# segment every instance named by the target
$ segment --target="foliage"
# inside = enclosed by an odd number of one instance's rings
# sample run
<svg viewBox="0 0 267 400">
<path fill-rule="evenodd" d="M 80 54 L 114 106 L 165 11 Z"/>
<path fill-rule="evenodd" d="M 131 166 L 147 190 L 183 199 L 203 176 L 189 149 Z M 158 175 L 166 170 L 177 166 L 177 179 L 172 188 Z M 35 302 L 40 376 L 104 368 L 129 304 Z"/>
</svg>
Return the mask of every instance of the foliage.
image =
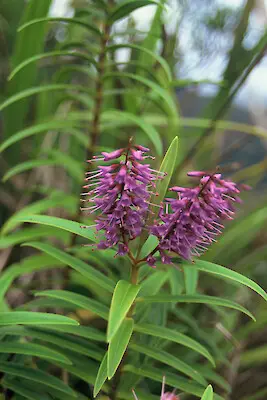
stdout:
<svg viewBox="0 0 267 400">
<path fill-rule="evenodd" d="M 127 145 L 130 135 L 138 143 L 151 148 L 156 155 L 155 168 L 168 173 L 166 180 L 156 183 L 157 196 L 152 199 L 154 214 L 164 197 L 171 181 L 185 180 L 185 167 L 189 164 L 212 169 L 217 163 L 209 157 L 214 140 L 207 142 L 205 138 L 217 138 L 218 133 L 231 128 L 252 137 L 266 137 L 266 129 L 220 120 L 246 78 L 263 56 L 267 40 L 265 33 L 251 50 L 246 51 L 242 43 L 255 2 L 247 1 L 233 33 L 234 39 L 221 86 L 215 98 L 203 115 L 189 119 L 181 116 L 176 90 L 203 82 L 176 79 L 172 60 L 168 60 L 164 13 L 168 3 L 163 0 L 98 0 L 74 2 L 74 17 L 51 17 L 48 13 L 51 1 L 31 0 L 25 3 L 17 33 L 10 39 L 13 50 L 2 103 L 3 139 L 0 147 L 4 182 L 0 246 L 2 250 L 0 284 L 0 369 L 3 398 L 40 400 L 57 399 L 91 399 L 98 395 L 100 399 L 132 399 L 132 387 L 137 391 L 139 400 L 158 399 L 162 380 L 166 375 L 166 385 L 176 388 L 180 398 L 210 400 L 229 399 L 230 393 L 240 400 L 263 399 L 267 390 L 260 378 L 252 393 L 234 392 L 237 376 L 236 359 L 242 371 L 266 365 L 266 344 L 260 340 L 250 343 L 250 335 L 260 335 L 266 324 L 266 293 L 255 281 L 267 288 L 265 275 L 260 268 L 266 257 L 266 248 L 263 238 L 267 215 L 264 193 L 261 204 L 254 205 L 255 192 L 247 193 L 245 205 L 237 220 L 229 224 L 220 240 L 202 257 L 193 264 L 177 259 L 177 268 L 158 263 L 156 271 L 145 265 L 140 266 L 138 277 L 134 275 L 127 257 L 117 257 L 114 249 L 92 251 L 92 246 L 97 240 L 93 227 L 94 219 L 81 214 L 79 200 L 87 159 L 102 151 L 110 151 Z M 130 13 L 149 5 L 156 9 L 149 31 L 142 35 L 133 25 Z M 143 231 L 137 252 L 145 255 L 155 247 L 155 238 Z M 229 14 L 228 10 L 209 20 L 210 26 L 224 23 Z M 124 63 L 118 62 L 118 54 L 122 49 L 130 50 L 129 60 Z M 261 169 L 247 182 L 253 184 L 266 171 Z M 124 32 L 118 32 L 115 28 L 120 21 L 126 21 Z M 158 51 L 159 39 L 164 49 Z M 187 131 L 186 127 L 194 127 L 194 132 Z"/>
</svg>

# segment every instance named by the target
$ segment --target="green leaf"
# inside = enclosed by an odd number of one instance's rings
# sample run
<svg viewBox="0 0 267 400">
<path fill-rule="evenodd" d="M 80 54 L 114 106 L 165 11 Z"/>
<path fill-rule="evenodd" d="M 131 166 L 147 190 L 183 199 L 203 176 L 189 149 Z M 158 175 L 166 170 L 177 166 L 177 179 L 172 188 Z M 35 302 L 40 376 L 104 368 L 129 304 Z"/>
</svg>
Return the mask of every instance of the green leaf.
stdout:
<svg viewBox="0 0 267 400">
<path fill-rule="evenodd" d="M 7 379 L 6 375 L 2 383 L 3 387 L 10 389 L 13 392 L 22 396 L 23 400 L 24 400 L 24 398 L 31 400 L 51 400 L 51 396 L 48 395 L 43 393 L 38 392 L 28 387 L 24 380 L 23 382 L 8 378 Z"/>
<path fill-rule="evenodd" d="M 147 34 L 142 43 L 141 47 L 146 49 L 155 54 L 157 54 L 157 44 L 161 38 L 162 32 L 162 12 L 163 14 L 165 0 L 161 0 L 158 6 L 153 19 L 149 30 Z M 155 63 L 155 59 L 154 59 L 145 52 L 140 52 L 139 57 L 140 63 L 150 69 L 153 69 Z M 168 81 L 172 81 L 172 73 L 170 67 L 164 59 L 168 67 L 167 67 L 169 71 L 166 70 L 166 74 L 168 79 Z"/>
<path fill-rule="evenodd" d="M 189 348 L 202 355 L 211 362 L 212 365 L 215 365 L 213 358 L 206 348 L 193 339 L 183 334 L 161 326 L 149 324 L 136 324 L 134 328 L 135 331 L 141 333 L 146 334 L 168 340 Z"/>
<path fill-rule="evenodd" d="M 72 336 L 60 333 L 60 335 L 54 332 L 50 332 L 44 331 L 39 328 L 31 328 L 19 326 L 9 326 L 5 327 L 0 327 L 0 334 L 4 335 L 25 336 L 41 340 L 42 342 L 46 342 L 51 343 L 57 347 L 69 350 L 92 358 L 98 361 L 102 359 L 102 350 L 95 347 L 90 346 L 88 342 L 83 339 L 77 338 L 73 338 Z"/>
<path fill-rule="evenodd" d="M 12 67 L 17 65 L 27 58 L 42 51 L 44 47 L 46 32 L 46 25 L 32 26 L 27 32 L 23 32 L 19 35 L 16 35 L 16 39 L 14 45 L 14 50 L 12 56 L 11 63 Z M 15 105 L 4 113 L 5 128 L 4 133 L 6 132 L 6 137 L 21 129 L 25 121 L 28 111 L 30 105 L 28 100 L 24 100 L 19 104 Z M 35 84 L 37 76 L 37 65 L 31 65 L 26 69 L 15 79 L 7 85 L 7 98 L 10 99 L 15 94 Z M 30 0 L 25 5 L 22 16 L 22 21 L 25 23 L 35 18 L 41 18 L 46 17 L 49 11 L 51 0 Z"/>
<path fill-rule="evenodd" d="M 60 84 L 51 84 L 47 85 L 39 86 L 23 90 L 11 96 L 1 104 L 0 105 L 0 111 L 1 111 L 7 107 L 17 102 L 33 95 L 38 94 L 49 91 L 68 90 L 78 90 L 88 92 L 88 87 L 82 86 L 82 85 Z"/>
<path fill-rule="evenodd" d="M 159 195 L 152 195 L 150 202 L 157 206 L 151 206 L 149 215 L 147 223 L 147 226 L 151 225 L 154 219 L 156 219 L 159 212 L 159 206 L 164 199 L 169 186 L 176 163 L 177 154 L 178 150 L 178 137 L 175 137 L 169 147 L 167 151 L 159 169 L 160 172 L 164 172 L 166 175 L 163 179 L 159 179 L 156 185 L 155 192 Z M 140 245 L 144 244 L 148 237 L 148 233 L 145 231 L 141 234 L 140 241 Z M 149 249 L 148 253 L 154 248 Z M 152 243 L 155 239 L 151 239 Z"/>
<path fill-rule="evenodd" d="M 87 23 L 80 19 L 71 18 L 57 17 L 48 17 L 46 18 L 39 18 L 33 19 L 22 25 L 18 28 L 18 32 L 19 32 L 31 26 L 36 24 L 40 24 L 42 22 L 63 22 L 72 24 L 76 24 L 82 26 L 88 30 L 98 35 L 101 35 L 101 32 L 94 25 L 90 24 Z"/>
<path fill-rule="evenodd" d="M 166 113 L 167 113 L 170 119 L 177 120 L 177 107 L 173 99 L 167 90 L 163 88 L 158 84 L 142 76 L 126 72 L 112 72 L 104 75 L 102 79 L 108 79 L 112 78 L 117 77 L 121 79 L 124 78 L 128 78 L 138 82 L 150 88 L 155 96 L 159 97 Z"/>
<path fill-rule="evenodd" d="M 181 295 L 177 296 L 167 295 L 155 295 L 157 296 L 139 297 L 136 302 L 157 303 L 197 303 L 209 305 L 213 305 L 225 307 L 234 309 L 244 313 L 245 314 L 255 321 L 255 317 L 245 308 L 237 303 L 230 300 L 218 297 L 205 295 Z"/>
<path fill-rule="evenodd" d="M 201 396 L 203 392 L 203 386 L 191 382 L 183 378 L 177 377 L 177 374 L 167 373 L 163 372 L 166 378 L 166 383 L 171 386 L 180 390 L 183 392 L 192 394 L 196 396 Z M 143 368 L 137 368 L 131 365 L 127 365 L 124 367 L 124 371 L 131 372 L 138 375 L 152 379 L 158 382 L 162 382 L 163 373 L 161 369 L 154 368 L 147 365 Z"/>
<path fill-rule="evenodd" d="M 192 367 L 175 356 L 167 352 L 156 347 L 151 347 L 147 345 L 137 344 L 131 344 L 129 349 L 139 352 L 148 356 L 169 366 L 186 375 L 202 385 L 206 385 L 207 383 L 200 373 L 195 370 Z"/>
<path fill-rule="evenodd" d="M 95 341 L 104 342 L 106 341 L 106 335 L 102 332 L 92 327 L 87 326 L 83 326 L 59 325 L 48 325 L 50 326 L 43 325 L 45 326 L 41 325 L 37 327 L 50 332 L 54 331 L 58 332 L 67 333 L 82 337 L 88 339 Z"/>
<path fill-rule="evenodd" d="M 92 311 L 94 313 L 107 320 L 108 318 L 108 308 L 102 304 L 97 301 L 82 295 L 75 293 L 67 291 L 61 290 L 47 290 L 45 291 L 35 292 L 35 296 L 43 296 L 63 300 L 72 304 L 73 304 L 79 308 Z"/>
<path fill-rule="evenodd" d="M 46 253 L 65 264 L 69 266 L 82 275 L 99 286 L 105 289 L 109 292 L 113 292 L 115 284 L 113 281 L 103 274 L 83 261 L 77 258 L 72 256 L 65 252 L 45 243 L 35 242 L 24 243 L 24 246 L 29 246 L 37 249 L 42 251 Z M 89 233 L 91 231 L 88 229 L 82 229 L 78 223 L 71 221 L 69 221 L 54 217 L 47 217 L 50 220 L 52 218 L 54 223 L 58 224 L 58 219 L 60 224 L 60 228 L 65 229 L 67 228 L 72 230 L 73 233 L 78 233 L 80 228 L 82 234 L 84 234 L 86 230 Z M 87 238 L 90 238 L 88 233 Z"/>
<path fill-rule="evenodd" d="M 46 347 L 38 344 L 28 343 L 10 342 L 7 341 L 0 343 L 0 353 L 10 353 L 28 355 L 45 359 L 58 361 L 67 364 L 71 364 L 70 360 L 62 354 L 56 351 Z"/>
<path fill-rule="evenodd" d="M 152 69 L 153 63 L 157 62 L 158 63 L 159 63 L 165 72 L 168 81 L 172 81 L 172 74 L 169 65 L 166 60 L 155 52 L 148 48 L 135 44 L 130 44 L 127 43 L 123 44 L 115 44 L 107 47 L 107 51 L 116 51 L 117 49 L 126 48 L 137 50 L 139 50 L 141 55 L 143 55 L 144 53 L 145 59 L 153 60 L 150 64 L 150 69 Z M 162 6 L 158 5 L 159 9 Z M 144 66 L 146 66 L 146 63 L 144 63 Z"/>
<path fill-rule="evenodd" d="M 54 159 L 48 159 L 46 158 L 42 159 L 38 159 L 27 161 L 20 163 L 9 169 L 2 179 L 4 182 L 16 175 L 32 169 L 37 168 L 43 166 L 61 166 L 65 168 L 70 175 L 76 180 L 81 181 L 84 172 L 82 168 L 80 163 L 79 163 L 71 157 L 59 151 L 53 149 L 49 151 L 49 155 L 52 155 Z"/>
<path fill-rule="evenodd" d="M 23 378 L 28 379 L 34 382 L 37 382 L 49 387 L 53 387 L 64 393 L 66 393 L 74 397 L 76 397 L 75 393 L 69 386 L 64 383 L 59 379 L 41 370 L 37 369 L 33 369 L 25 366 L 25 365 L 12 362 L 0 362 L 0 371 L 9 374 L 7 375 L 12 375 Z"/>
<path fill-rule="evenodd" d="M 9 179 L 16 175 L 37 167 L 51 165 L 55 165 L 57 164 L 56 160 L 41 159 L 37 159 L 35 160 L 28 161 L 21 163 L 20 163 L 9 169 L 2 179 L 5 182 Z"/>
<path fill-rule="evenodd" d="M 2 152 L 12 145 L 16 143 L 21 140 L 33 135 L 42 133 L 46 132 L 50 130 L 65 131 L 65 134 L 70 134 L 75 137 L 80 144 L 84 145 L 88 145 L 88 139 L 84 133 L 80 130 L 76 128 L 70 126 L 70 123 L 65 120 L 59 121 L 54 120 L 54 121 L 45 122 L 45 123 L 36 124 L 30 127 L 17 132 L 11 136 L 1 144 L 0 148 L 0 152 Z"/>
<path fill-rule="evenodd" d="M 34 223 L 51 226 L 60 229 L 67 231 L 85 238 L 91 241 L 96 242 L 94 226 L 91 228 L 83 228 L 80 223 L 74 221 L 68 220 L 61 218 L 42 215 L 32 215 L 28 216 L 24 216 L 18 219 L 18 221 L 23 222 Z"/>
<path fill-rule="evenodd" d="M 131 121 L 140 127 L 147 135 L 153 144 L 158 155 L 162 156 L 163 149 L 161 139 L 159 134 L 155 128 L 150 124 L 144 121 L 144 119 L 133 114 L 128 112 L 115 110 L 108 110 L 108 111 L 102 113 L 102 121 L 106 119 L 110 121 L 113 117 L 116 121 L 123 120 L 129 120 Z"/>
<path fill-rule="evenodd" d="M 250 279 L 242 275 L 237 272 L 225 267 L 219 265 L 204 261 L 197 260 L 194 265 L 198 270 L 206 272 L 211 274 L 220 276 L 239 283 L 248 287 L 252 289 L 266 300 L 267 300 L 267 293 L 256 283 Z M 192 267 L 188 264 L 185 264 L 185 267 L 189 268 Z"/>
<path fill-rule="evenodd" d="M 204 392 L 203 397 L 202 395 L 201 400 L 213 400 L 213 390 L 211 385 L 209 385 Z"/>
<path fill-rule="evenodd" d="M 107 341 L 110 342 L 113 338 L 117 331 L 120 327 L 122 323 L 134 301 L 140 289 L 140 286 L 134 285 L 128 282 L 122 280 L 117 283 L 115 288 L 111 303 L 108 322 Z"/>
<path fill-rule="evenodd" d="M 61 267 L 62 264 L 54 261 L 51 257 L 44 255 L 35 255 L 24 259 L 21 263 L 10 265 L 9 268 L 4 271 L 0 277 L 0 304 L 8 289 L 12 283 L 16 278 L 29 273 L 45 269 Z"/>
<path fill-rule="evenodd" d="M 26 216 L 33 214 L 41 213 L 51 208 L 57 207 L 61 206 L 72 211 L 76 210 L 76 200 L 75 196 L 71 195 L 67 195 L 66 193 L 61 192 L 54 192 L 49 197 L 32 203 L 26 206 L 12 215 L 3 226 L 1 232 L 5 235 L 11 230 L 15 228 L 20 223 L 20 219 Z"/>
<path fill-rule="evenodd" d="M 76 50 L 62 50 L 58 51 L 54 51 L 33 55 L 34 56 L 28 58 L 16 66 L 11 72 L 8 78 L 8 80 L 12 80 L 19 72 L 29 65 L 45 58 L 61 56 L 69 56 L 78 57 L 84 59 L 88 62 L 94 65 L 96 65 L 96 61 L 91 57 L 84 53 Z"/>
<path fill-rule="evenodd" d="M 198 271 L 196 268 L 192 267 L 193 268 L 185 268 L 184 271 L 184 276 L 185 284 L 186 294 L 191 295 L 195 294 L 197 286 L 198 280 Z"/>
<path fill-rule="evenodd" d="M 96 397 L 98 393 L 99 393 L 107 378 L 107 353 L 106 353 L 100 365 L 95 382 L 94 386 L 94 390 L 93 394 L 95 398 Z"/>
<path fill-rule="evenodd" d="M 108 19 L 108 23 L 111 24 L 118 20 L 128 16 L 131 12 L 139 8 L 149 5 L 158 5 L 157 1 L 151 0 L 127 0 L 122 3 L 118 5 L 110 15 Z"/>
<path fill-rule="evenodd" d="M 67 325 L 80 325 L 77 321 L 72 319 L 65 316 L 48 313 L 16 311 L 10 312 L 0 312 L 0 325 L 14 325 L 18 324 L 29 325 L 41 325 L 39 324 L 46 325 L 56 324 Z"/>
<path fill-rule="evenodd" d="M 132 335 L 133 330 L 134 322 L 132 318 L 126 318 L 122 323 L 110 342 L 108 350 L 107 363 L 108 379 L 111 379 L 114 375 L 118 367 L 127 348 L 129 342 Z"/>
<path fill-rule="evenodd" d="M 249 349 L 242 353 L 240 362 L 241 366 L 246 367 L 252 368 L 254 366 L 260 366 L 265 364 L 266 363 L 267 351 L 267 345 L 263 344 L 255 348 Z"/>
<path fill-rule="evenodd" d="M 49 237 L 54 236 L 52 237 L 62 238 L 62 231 L 55 229 L 56 228 L 44 227 L 40 226 L 40 227 L 29 228 L 25 228 L 21 231 L 17 231 L 7 236 L 0 236 L 0 249 L 2 249 L 7 248 L 32 239 L 38 239 L 44 237 Z"/>
</svg>

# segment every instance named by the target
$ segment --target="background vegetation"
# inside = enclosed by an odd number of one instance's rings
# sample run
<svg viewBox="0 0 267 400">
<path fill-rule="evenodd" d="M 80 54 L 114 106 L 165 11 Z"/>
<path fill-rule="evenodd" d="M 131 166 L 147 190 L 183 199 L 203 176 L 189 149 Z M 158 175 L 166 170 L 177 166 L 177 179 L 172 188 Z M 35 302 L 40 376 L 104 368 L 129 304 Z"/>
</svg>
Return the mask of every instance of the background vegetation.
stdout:
<svg viewBox="0 0 267 400">
<path fill-rule="evenodd" d="M 173 1 L 72 0 L 68 17 L 51 16 L 52 0 L 2 0 L 0 4 L 1 160 L 2 177 L 0 203 L 1 234 L 0 279 L 0 364 L 2 399 L 24 399 L 92 399 L 94 385 L 100 389 L 106 376 L 97 370 L 106 350 L 105 336 L 110 300 L 117 281 L 129 278 L 128 259 L 115 258 L 112 251 L 92 252 L 90 247 L 80 246 L 95 240 L 91 231 L 79 227 L 92 222 L 81 215 L 79 198 L 87 165 L 85 161 L 101 151 L 123 147 L 132 135 L 136 142 L 149 147 L 156 156 L 155 167 L 159 167 L 164 154 L 175 137 L 180 139 L 173 180 L 181 185 L 188 185 L 186 172 L 191 169 L 215 169 L 219 164 L 224 174 L 238 182 L 249 184 L 254 188 L 245 194 L 236 219 L 227 226 L 222 236 L 202 258 L 207 261 L 227 267 L 254 280 L 266 289 L 266 228 L 267 218 L 266 195 L 266 110 L 253 96 L 242 109 L 234 100 L 250 75 L 265 62 L 267 40 L 265 3 L 248 0 L 235 9 L 215 0 Z M 238 283 L 200 272 L 198 268 L 167 269 L 160 265 L 157 270 L 142 269 L 142 296 L 170 293 L 188 298 L 179 304 L 155 303 L 144 308 L 140 303 L 136 309 L 137 331 L 129 346 L 126 362 L 112 380 L 104 384 L 99 398 L 131 399 L 133 386 L 141 399 L 157 399 L 163 374 L 171 387 L 177 387 L 182 399 L 200 398 L 208 383 L 212 384 L 218 399 L 266 400 L 267 343 L 266 338 L 267 307 L 265 300 Z M 209 295 L 236 301 L 256 316 L 256 323 L 237 310 L 221 308 L 209 299 L 203 304 L 188 304 L 194 295 Z M 193 339 L 197 350 L 175 338 L 165 337 L 162 329 L 170 329 Z M 158 325 L 159 336 L 142 335 L 142 322 Z M 205 71 L 215 62 L 212 72 L 218 68 L 222 71 L 209 77 Z M 151 22 L 144 28 L 140 22 L 149 14 Z M 202 96 L 208 89 L 212 97 Z M 208 360 L 215 359 L 216 369 Z"/>
</svg>

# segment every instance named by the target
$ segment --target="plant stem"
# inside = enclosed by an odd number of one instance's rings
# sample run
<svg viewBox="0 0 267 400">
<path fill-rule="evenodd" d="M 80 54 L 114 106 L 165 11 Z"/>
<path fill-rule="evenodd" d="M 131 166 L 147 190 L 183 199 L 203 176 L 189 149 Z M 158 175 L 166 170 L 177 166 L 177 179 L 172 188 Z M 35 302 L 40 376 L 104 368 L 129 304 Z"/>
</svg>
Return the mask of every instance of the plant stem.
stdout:
<svg viewBox="0 0 267 400">
<path fill-rule="evenodd" d="M 103 28 L 103 34 L 101 40 L 99 57 L 98 64 L 98 76 L 96 84 L 96 90 L 94 102 L 93 118 L 91 131 L 88 144 L 85 158 L 86 160 L 91 159 L 95 153 L 96 147 L 100 133 L 100 121 L 101 113 L 103 102 L 103 77 L 105 73 L 106 49 L 107 44 L 110 38 L 110 32 L 111 26 L 105 21 Z M 74 220 L 79 222 L 81 214 L 81 210 L 79 206 Z M 70 245 L 73 246 L 75 243 L 77 237 L 74 233 L 72 236 Z M 89 166 L 90 169 L 90 163 Z"/>
</svg>

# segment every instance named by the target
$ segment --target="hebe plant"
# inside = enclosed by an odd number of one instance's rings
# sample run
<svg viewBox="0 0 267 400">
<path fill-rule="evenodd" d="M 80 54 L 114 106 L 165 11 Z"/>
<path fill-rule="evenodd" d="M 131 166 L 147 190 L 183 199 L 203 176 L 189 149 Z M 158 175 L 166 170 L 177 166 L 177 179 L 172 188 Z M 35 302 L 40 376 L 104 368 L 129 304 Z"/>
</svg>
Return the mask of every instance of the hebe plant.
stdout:
<svg viewBox="0 0 267 400">
<path fill-rule="evenodd" d="M 242 186 L 222 177 L 219 170 L 189 172 L 191 187 L 180 187 L 177 172 L 179 113 L 175 98 L 173 72 L 165 59 L 156 53 L 158 31 L 165 1 L 136 0 L 120 2 L 98 0 L 90 2 L 88 7 L 78 9 L 74 18 L 47 18 L 50 0 L 28 1 L 17 43 L 24 44 L 25 53 L 15 49 L 14 64 L 7 87 L 8 97 L 3 103 L 6 140 L 2 143 L 1 152 L 13 146 L 9 170 L 5 174 L 5 180 L 13 180 L 16 174 L 26 173 L 23 196 L 14 214 L 9 217 L 2 228 L 0 246 L 11 254 L 15 245 L 23 243 L 22 261 L 8 266 L 0 277 L 0 290 L 2 305 L 0 316 L 0 365 L 2 394 L 8 399 L 89 399 L 93 398 L 157 400 L 173 400 L 193 397 L 208 400 L 223 398 L 214 393 L 210 384 L 215 384 L 217 393 L 229 393 L 229 385 L 214 369 L 225 365 L 226 342 L 209 324 L 211 312 L 222 315 L 221 307 L 241 312 L 252 318 L 251 312 L 231 299 L 204 294 L 197 284 L 200 270 L 224 281 L 249 287 L 266 299 L 265 291 L 250 279 L 231 269 L 204 260 L 203 254 L 217 239 L 226 221 L 234 217 L 233 204 L 239 201 L 239 191 Z M 113 27 L 116 22 L 129 15 L 134 10 L 153 3 L 157 9 L 150 31 L 142 44 L 117 43 Z M 59 284 L 52 279 L 47 290 L 40 290 L 41 274 L 31 298 L 11 309 L 3 297 L 16 279 L 26 273 L 61 270 Z M 57 50 L 40 53 L 45 34 L 45 28 L 49 22 L 66 24 L 69 36 Z M 131 48 L 132 56 L 122 71 L 113 55 L 120 48 Z M 47 58 L 50 63 L 52 79 L 40 74 L 36 85 L 37 63 Z M 66 172 L 62 179 L 69 191 L 60 190 L 57 167 Z M 35 113 L 30 102 L 31 96 L 37 96 Z M 79 192 L 84 185 L 80 212 Z M 54 190 L 47 186 L 49 179 L 55 184 Z M 65 218 L 55 212 L 62 207 Z M 53 210 L 53 215 L 41 215 L 48 210 Z M 27 137 L 26 152 L 21 152 Z M 86 172 L 83 160 L 89 160 Z M 33 120 L 27 119 L 30 108 Z M 13 159 L 21 161 L 13 167 Z M 43 141 L 36 137 L 45 134 Z M 50 175 L 47 166 L 54 168 Z M 41 226 L 30 226 L 23 223 L 37 224 Z M 51 62 L 59 59 L 59 66 Z M 203 314 L 203 321 L 195 315 Z"/>
</svg>

